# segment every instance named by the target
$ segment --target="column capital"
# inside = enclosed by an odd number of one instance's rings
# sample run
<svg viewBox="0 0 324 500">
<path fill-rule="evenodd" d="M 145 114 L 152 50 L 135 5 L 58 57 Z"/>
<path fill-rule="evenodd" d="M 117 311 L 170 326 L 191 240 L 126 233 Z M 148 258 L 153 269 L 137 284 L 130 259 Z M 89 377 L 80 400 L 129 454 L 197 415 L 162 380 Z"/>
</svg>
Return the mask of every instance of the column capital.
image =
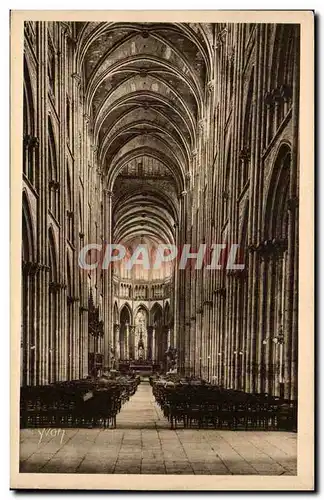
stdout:
<svg viewBox="0 0 324 500">
<path fill-rule="evenodd" d="M 72 29 L 69 23 L 70 22 L 62 22 L 62 21 L 60 22 L 63 34 L 68 37 L 72 39 L 73 39 L 72 33 Z"/>
<path fill-rule="evenodd" d="M 289 201 L 287 203 L 288 207 L 288 211 L 294 211 L 298 208 L 299 202 L 298 197 L 293 197 L 287 200 Z"/>
<path fill-rule="evenodd" d="M 39 139 L 36 137 L 31 137 L 30 140 L 30 147 L 35 149 L 39 147 Z"/>
<path fill-rule="evenodd" d="M 207 84 L 207 88 L 209 92 L 212 92 L 213 88 L 214 90 L 215 80 L 210 80 Z"/>
<path fill-rule="evenodd" d="M 244 269 L 231 269 L 227 270 L 226 275 L 230 277 L 232 277 L 239 280 L 244 280 L 247 276 L 247 270 L 244 266 Z"/>
<path fill-rule="evenodd" d="M 88 124 L 90 120 L 90 115 L 89 115 L 86 113 L 84 113 L 83 116 L 86 123 Z"/>
<path fill-rule="evenodd" d="M 205 301 L 204 299 L 203 306 L 207 306 L 212 307 L 213 303 L 213 300 L 211 298 L 207 298 Z"/>
<path fill-rule="evenodd" d="M 50 282 L 49 284 L 49 288 L 51 293 L 57 293 L 61 290 L 62 290 L 66 289 L 66 285 L 65 283 L 55 282 Z M 75 301 L 80 299 L 74 299 Z"/>
<path fill-rule="evenodd" d="M 73 73 L 72 73 L 71 77 L 75 80 L 78 86 L 81 84 L 82 78 L 80 74 L 75 72 Z"/>
<path fill-rule="evenodd" d="M 249 161 L 250 159 L 250 155 L 251 153 L 249 148 L 248 147 L 244 147 L 240 150 L 239 154 L 239 158 L 242 163 L 245 163 Z"/>
<path fill-rule="evenodd" d="M 35 262 L 31 262 L 23 261 L 22 263 L 23 269 L 27 274 L 33 276 L 41 269 L 41 265 L 39 263 Z"/>
<path fill-rule="evenodd" d="M 198 126 L 200 131 L 204 131 L 206 119 L 205 118 L 201 118 L 198 122 Z"/>
<path fill-rule="evenodd" d="M 279 92 L 282 98 L 285 102 L 289 102 L 292 98 L 292 94 L 293 96 L 292 88 L 288 85 L 284 84 L 279 87 Z"/>
<path fill-rule="evenodd" d="M 180 193 L 180 198 L 184 198 L 187 194 L 187 192 L 188 191 L 184 190 Z"/>
<path fill-rule="evenodd" d="M 275 238 L 271 240 L 266 240 L 262 242 L 257 245 L 253 245 L 253 250 L 259 253 L 260 256 L 265 259 L 271 255 L 282 255 L 287 248 L 288 247 L 288 243 L 286 239 L 277 239 Z"/>
<path fill-rule="evenodd" d="M 59 190 L 60 184 L 58 181 L 51 179 L 49 182 L 49 186 L 50 190 L 57 191 Z"/>
<path fill-rule="evenodd" d="M 273 96 L 271 91 L 267 91 L 264 96 L 264 101 L 265 105 L 269 108 L 274 104 Z"/>
<path fill-rule="evenodd" d="M 68 304 L 72 304 L 80 301 L 80 298 L 79 297 L 67 295 L 67 302 Z"/>
<path fill-rule="evenodd" d="M 114 195 L 113 191 L 110 190 L 106 188 L 105 189 L 104 187 L 103 192 L 106 197 L 111 199 Z"/>
<path fill-rule="evenodd" d="M 279 87 L 276 88 L 271 91 L 273 102 L 276 105 L 278 105 L 283 101 L 283 97 L 281 91 Z"/>
<path fill-rule="evenodd" d="M 24 144 L 25 148 L 31 148 L 35 149 L 39 147 L 39 141 L 38 137 L 33 136 L 29 135 L 25 135 L 23 139 Z"/>
<path fill-rule="evenodd" d="M 217 49 L 221 47 L 224 42 L 226 38 L 227 32 L 228 31 L 227 28 L 223 28 L 218 34 L 217 37 L 216 45 L 215 43 L 214 49 Z"/>
<path fill-rule="evenodd" d="M 216 289 L 215 289 L 213 293 L 222 297 L 225 297 L 226 295 L 226 288 L 224 287 L 220 287 Z"/>
</svg>

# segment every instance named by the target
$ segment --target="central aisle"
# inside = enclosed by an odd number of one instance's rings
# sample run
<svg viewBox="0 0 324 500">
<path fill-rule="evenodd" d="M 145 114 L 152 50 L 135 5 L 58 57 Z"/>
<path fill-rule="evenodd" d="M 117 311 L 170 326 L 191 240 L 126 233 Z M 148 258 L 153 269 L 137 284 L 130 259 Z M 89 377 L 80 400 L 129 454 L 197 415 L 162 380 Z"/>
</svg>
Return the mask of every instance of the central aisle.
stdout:
<svg viewBox="0 0 324 500">
<path fill-rule="evenodd" d="M 138 387 L 135 395 L 131 397 L 129 401 L 122 407 L 121 411 L 117 416 L 117 428 L 133 428 L 150 429 L 158 427 L 159 428 L 169 428 L 170 426 L 167 420 L 163 415 L 160 409 L 156 403 L 149 382 L 144 380 Z"/>
</svg>

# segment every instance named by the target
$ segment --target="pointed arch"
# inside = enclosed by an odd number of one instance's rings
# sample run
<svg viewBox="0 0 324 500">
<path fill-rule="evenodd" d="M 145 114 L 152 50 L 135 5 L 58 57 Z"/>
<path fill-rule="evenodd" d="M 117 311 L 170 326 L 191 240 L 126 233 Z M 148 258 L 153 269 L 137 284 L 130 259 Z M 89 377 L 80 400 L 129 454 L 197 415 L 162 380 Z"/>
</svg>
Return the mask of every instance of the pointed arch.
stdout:
<svg viewBox="0 0 324 500">
<path fill-rule="evenodd" d="M 144 311 L 146 312 L 148 319 L 149 317 L 149 310 L 147 306 L 143 303 L 140 303 L 136 308 L 134 311 L 134 319 L 136 315 L 140 309 L 146 310 Z"/>
<path fill-rule="evenodd" d="M 291 153 L 290 145 L 286 143 L 282 143 L 279 147 L 273 166 L 271 174 L 270 181 L 265 199 L 266 200 L 264 208 L 264 240 L 277 239 L 287 239 L 288 208 L 287 203 L 288 202 L 289 180 L 290 175 Z"/>
<path fill-rule="evenodd" d="M 133 317 L 132 313 L 132 310 L 128 302 L 125 302 L 122 307 L 121 307 L 119 316 L 120 318 L 120 322 L 121 324 L 126 322 L 127 318 L 130 325 L 132 322 Z"/>
<path fill-rule="evenodd" d="M 148 334 L 149 316 L 149 312 L 147 308 L 144 304 L 140 304 L 136 309 L 134 313 L 134 327 L 132 330 L 132 335 L 130 338 L 130 349 L 131 357 L 137 359 L 148 359 L 149 355 L 149 343 Z"/>
<path fill-rule="evenodd" d="M 119 322 L 119 314 L 117 301 L 115 301 L 114 304 L 113 312 L 113 316 L 114 324 L 118 324 Z"/>
<path fill-rule="evenodd" d="M 159 303 L 155 302 L 151 308 L 150 311 L 150 315 L 151 323 L 153 324 L 155 323 L 162 324 L 163 318 L 163 311 L 162 307 Z"/>
<path fill-rule="evenodd" d="M 28 67 L 28 63 L 26 57 L 24 57 L 24 71 L 23 94 L 23 129 L 24 135 L 35 136 L 35 105 L 32 87 L 29 68 Z"/>
<path fill-rule="evenodd" d="M 170 312 L 170 305 L 167 301 L 164 307 L 164 323 L 165 325 L 169 325 L 171 319 Z"/>
</svg>

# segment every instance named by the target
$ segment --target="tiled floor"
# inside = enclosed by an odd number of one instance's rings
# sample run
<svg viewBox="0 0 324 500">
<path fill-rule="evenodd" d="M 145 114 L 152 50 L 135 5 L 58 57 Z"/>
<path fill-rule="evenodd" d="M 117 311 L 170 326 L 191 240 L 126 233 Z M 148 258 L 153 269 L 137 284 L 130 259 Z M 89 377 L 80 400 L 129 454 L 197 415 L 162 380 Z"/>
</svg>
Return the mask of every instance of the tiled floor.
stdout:
<svg viewBox="0 0 324 500">
<path fill-rule="evenodd" d="M 21 431 L 20 460 L 20 472 L 69 473 L 191 474 L 206 474 L 227 475 L 231 474 L 264 475 L 295 475 L 297 471 L 297 434 L 285 432 L 256 432 L 185 429 L 171 430 L 168 423 L 155 403 L 149 383 L 142 383 L 133 397 L 127 402 L 117 417 L 117 429 L 26 429 Z"/>
</svg>

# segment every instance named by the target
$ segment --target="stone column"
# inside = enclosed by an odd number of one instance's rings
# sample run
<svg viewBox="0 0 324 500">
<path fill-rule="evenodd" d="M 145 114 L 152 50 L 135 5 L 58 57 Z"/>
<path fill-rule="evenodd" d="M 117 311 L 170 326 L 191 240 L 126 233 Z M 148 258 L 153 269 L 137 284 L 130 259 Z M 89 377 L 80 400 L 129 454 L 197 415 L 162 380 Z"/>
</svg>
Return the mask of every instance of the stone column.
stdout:
<svg viewBox="0 0 324 500">
<path fill-rule="evenodd" d="M 265 380 L 266 376 L 266 363 L 265 348 L 267 340 L 266 339 L 266 333 L 265 329 L 266 319 L 267 295 L 268 290 L 267 289 L 268 284 L 267 279 L 268 253 L 263 251 L 260 255 L 261 259 L 260 268 L 260 290 L 259 313 L 258 331 L 257 344 L 257 361 L 258 369 L 257 392 L 266 392 L 265 390 L 266 384 Z"/>
<path fill-rule="evenodd" d="M 148 326 L 147 328 L 148 344 L 148 356 L 147 354 L 148 359 L 153 360 L 153 328 L 152 326 Z"/>
<path fill-rule="evenodd" d="M 154 361 L 156 361 L 156 330 L 155 326 L 152 326 L 152 359 Z"/>
<path fill-rule="evenodd" d="M 37 229 L 36 228 L 37 240 L 36 261 L 40 264 L 41 268 L 37 274 L 35 286 L 36 290 L 35 292 L 40 301 L 39 306 L 36 312 L 35 330 L 35 338 L 37 339 L 36 356 L 36 384 L 46 384 L 48 380 L 48 301 L 49 297 L 48 282 L 48 273 L 45 271 L 48 264 L 48 226 L 47 222 L 48 212 L 48 197 L 47 199 L 48 185 L 47 151 L 48 133 L 47 127 L 48 119 L 48 90 L 47 67 L 48 30 L 46 22 L 39 22 L 37 25 L 38 32 L 37 36 L 38 40 L 36 57 L 38 61 L 37 83 L 36 87 L 38 108 L 36 129 L 39 140 L 39 164 L 36 172 L 38 189 L 38 196 Z"/>
<path fill-rule="evenodd" d="M 135 348 L 136 350 L 135 341 L 135 325 L 130 325 L 129 330 L 129 358 L 131 359 L 135 359 Z M 147 341 L 147 345 L 145 346 L 146 350 L 146 359 L 148 356 L 148 338 Z"/>
<path fill-rule="evenodd" d="M 269 393 L 273 393 L 273 345 L 272 338 L 273 340 L 272 314 L 272 306 L 270 298 L 274 292 L 275 282 L 275 265 L 274 258 L 273 254 L 269 253 L 267 260 L 267 296 L 268 298 L 266 306 L 266 322 L 264 326 L 265 332 L 265 336 L 264 341 L 265 351 L 264 355 L 265 359 L 265 392 Z"/>
<path fill-rule="evenodd" d="M 110 349 L 113 326 L 113 316 L 112 312 L 113 304 L 112 275 L 112 269 L 110 264 L 108 269 L 103 269 L 104 281 L 104 312 L 103 310 L 104 318 L 104 370 L 110 367 Z M 112 243 L 112 199 L 113 193 L 107 189 L 103 189 L 104 225 L 104 247 Z"/>
<path fill-rule="evenodd" d="M 115 356 L 116 360 L 119 360 L 120 358 L 121 353 L 120 344 L 120 326 L 119 324 L 115 324 L 115 335 L 114 342 Z"/>
<path fill-rule="evenodd" d="M 178 282 L 178 297 L 177 304 L 178 312 L 177 343 L 177 347 L 179 354 L 179 369 L 181 373 L 184 371 L 185 357 L 185 311 L 186 307 L 185 302 L 186 302 L 185 291 L 185 269 L 181 270 L 178 270 L 179 281 Z M 179 201 L 180 206 L 179 209 L 179 235 L 178 244 L 181 250 L 185 242 L 186 222 L 186 207 L 185 198 L 187 194 L 187 191 L 183 191 L 180 196 Z"/>
<path fill-rule="evenodd" d="M 195 367 L 196 359 L 195 361 L 196 353 L 196 342 L 195 327 L 195 323 L 196 319 L 193 315 L 190 319 L 190 335 L 191 339 L 190 344 L 190 375 L 194 375 L 195 371 Z"/>
<path fill-rule="evenodd" d="M 125 324 L 124 335 L 124 356 L 125 360 L 128 360 L 129 358 L 129 324 L 127 323 Z"/>
<path fill-rule="evenodd" d="M 171 345 L 171 330 L 170 326 L 167 326 L 167 350 Z"/>
</svg>

